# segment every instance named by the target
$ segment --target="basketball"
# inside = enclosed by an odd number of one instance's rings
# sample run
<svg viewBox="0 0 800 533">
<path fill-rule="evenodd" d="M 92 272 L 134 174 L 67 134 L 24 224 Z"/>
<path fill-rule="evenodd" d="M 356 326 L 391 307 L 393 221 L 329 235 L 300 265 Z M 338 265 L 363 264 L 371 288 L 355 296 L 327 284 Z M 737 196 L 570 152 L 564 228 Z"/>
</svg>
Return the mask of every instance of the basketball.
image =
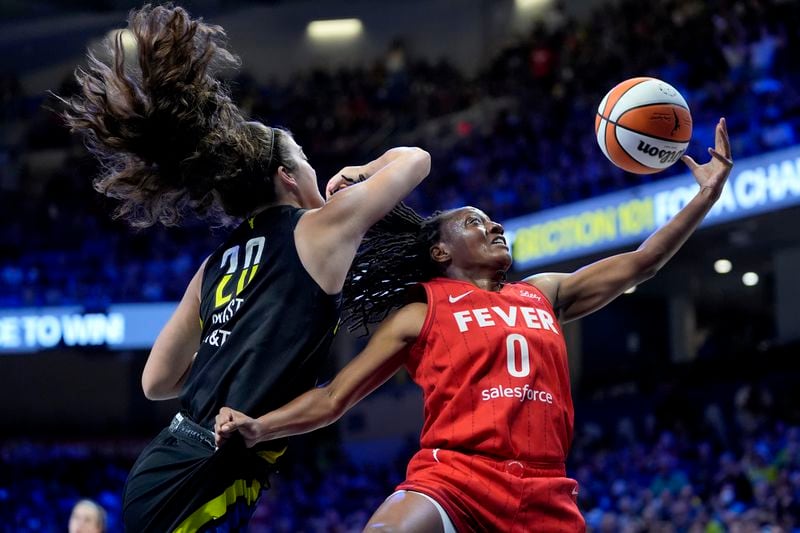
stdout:
<svg viewBox="0 0 800 533">
<path fill-rule="evenodd" d="M 618 84 L 607 93 L 600 103 L 595 120 L 595 130 L 597 142 L 605 155 L 612 163 L 626 171 L 637 174 L 652 174 L 667 168 L 679 160 L 686 150 L 692 135 L 692 120 L 689 108 L 684 98 L 674 87 L 663 81 L 649 77 L 635 77 Z"/>
</svg>

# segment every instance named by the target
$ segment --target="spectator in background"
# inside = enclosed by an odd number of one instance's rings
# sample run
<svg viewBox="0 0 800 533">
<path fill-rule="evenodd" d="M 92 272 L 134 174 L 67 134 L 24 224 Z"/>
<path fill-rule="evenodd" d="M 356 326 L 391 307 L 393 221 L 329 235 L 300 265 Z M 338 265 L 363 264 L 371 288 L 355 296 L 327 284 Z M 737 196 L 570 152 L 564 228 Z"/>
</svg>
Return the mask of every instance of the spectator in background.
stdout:
<svg viewBox="0 0 800 533">
<path fill-rule="evenodd" d="M 105 509 L 93 500 L 89 499 L 82 499 L 76 503 L 72 510 L 69 521 L 68 529 L 69 533 L 104 533 L 106 529 L 107 518 Z"/>
</svg>

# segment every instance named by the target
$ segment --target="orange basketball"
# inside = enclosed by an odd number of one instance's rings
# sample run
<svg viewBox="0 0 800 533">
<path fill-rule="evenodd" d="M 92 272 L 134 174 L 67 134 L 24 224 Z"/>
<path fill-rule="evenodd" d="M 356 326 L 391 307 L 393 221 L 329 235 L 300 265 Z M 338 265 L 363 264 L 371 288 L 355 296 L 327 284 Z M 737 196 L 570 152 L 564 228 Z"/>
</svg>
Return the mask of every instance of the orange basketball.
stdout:
<svg viewBox="0 0 800 533">
<path fill-rule="evenodd" d="M 687 149 L 692 133 L 692 120 L 689 108 L 683 96 L 672 86 L 658 79 L 647 77 L 639 77 L 626 80 L 609 91 L 600 103 L 595 120 L 595 132 L 599 146 L 608 159 L 617 166 L 631 173 L 648 174 L 659 172 L 677 162 Z"/>
</svg>

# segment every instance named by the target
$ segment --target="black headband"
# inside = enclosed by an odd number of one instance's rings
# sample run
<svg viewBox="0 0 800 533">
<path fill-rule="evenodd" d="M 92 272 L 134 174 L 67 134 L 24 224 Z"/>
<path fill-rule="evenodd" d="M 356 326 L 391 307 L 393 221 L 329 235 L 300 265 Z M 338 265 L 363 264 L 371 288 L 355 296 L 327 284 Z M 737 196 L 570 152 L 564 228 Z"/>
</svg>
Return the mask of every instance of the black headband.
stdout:
<svg viewBox="0 0 800 533">
<path fill-rule="evenodd" d="M 266 171 L 268 172 L 270 168 L 272 162 L 274 158 L 275 135 L 275 129 L 271 127 L 267 127 L 271 133 L 271 137 L 270 152 L 268 160 L 266 167 Z"/>
</svg>

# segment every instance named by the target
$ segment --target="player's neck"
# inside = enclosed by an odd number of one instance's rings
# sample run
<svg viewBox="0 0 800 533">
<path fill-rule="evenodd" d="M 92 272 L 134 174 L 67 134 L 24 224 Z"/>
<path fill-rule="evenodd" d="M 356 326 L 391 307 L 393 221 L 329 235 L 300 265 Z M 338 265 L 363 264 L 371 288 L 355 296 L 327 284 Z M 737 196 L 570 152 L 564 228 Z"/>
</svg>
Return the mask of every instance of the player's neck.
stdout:
<svg viewBox="0 0 800 533">
<path fill-rule="evenodd" d="M 289 205 L 295 207 L 303 207 L 298 200 L 294 195 L 288 194 L 282 194 L 278 193 L 273 201 L 262 205 L 253 210 L 250 216 L 254 216 L 263 211 L 269 208 L 280 205 Z"/>
<path fill-rule="evenodd" d="M 506 278 L 505 273 L 501 271 L 468 271 L 459 269 L 451 266 L 447 270 L 446 275 L 448 278 L 466 282 L 474 285 L 481 289 L 489 291 L 500 291 Z"/>
</svg>

